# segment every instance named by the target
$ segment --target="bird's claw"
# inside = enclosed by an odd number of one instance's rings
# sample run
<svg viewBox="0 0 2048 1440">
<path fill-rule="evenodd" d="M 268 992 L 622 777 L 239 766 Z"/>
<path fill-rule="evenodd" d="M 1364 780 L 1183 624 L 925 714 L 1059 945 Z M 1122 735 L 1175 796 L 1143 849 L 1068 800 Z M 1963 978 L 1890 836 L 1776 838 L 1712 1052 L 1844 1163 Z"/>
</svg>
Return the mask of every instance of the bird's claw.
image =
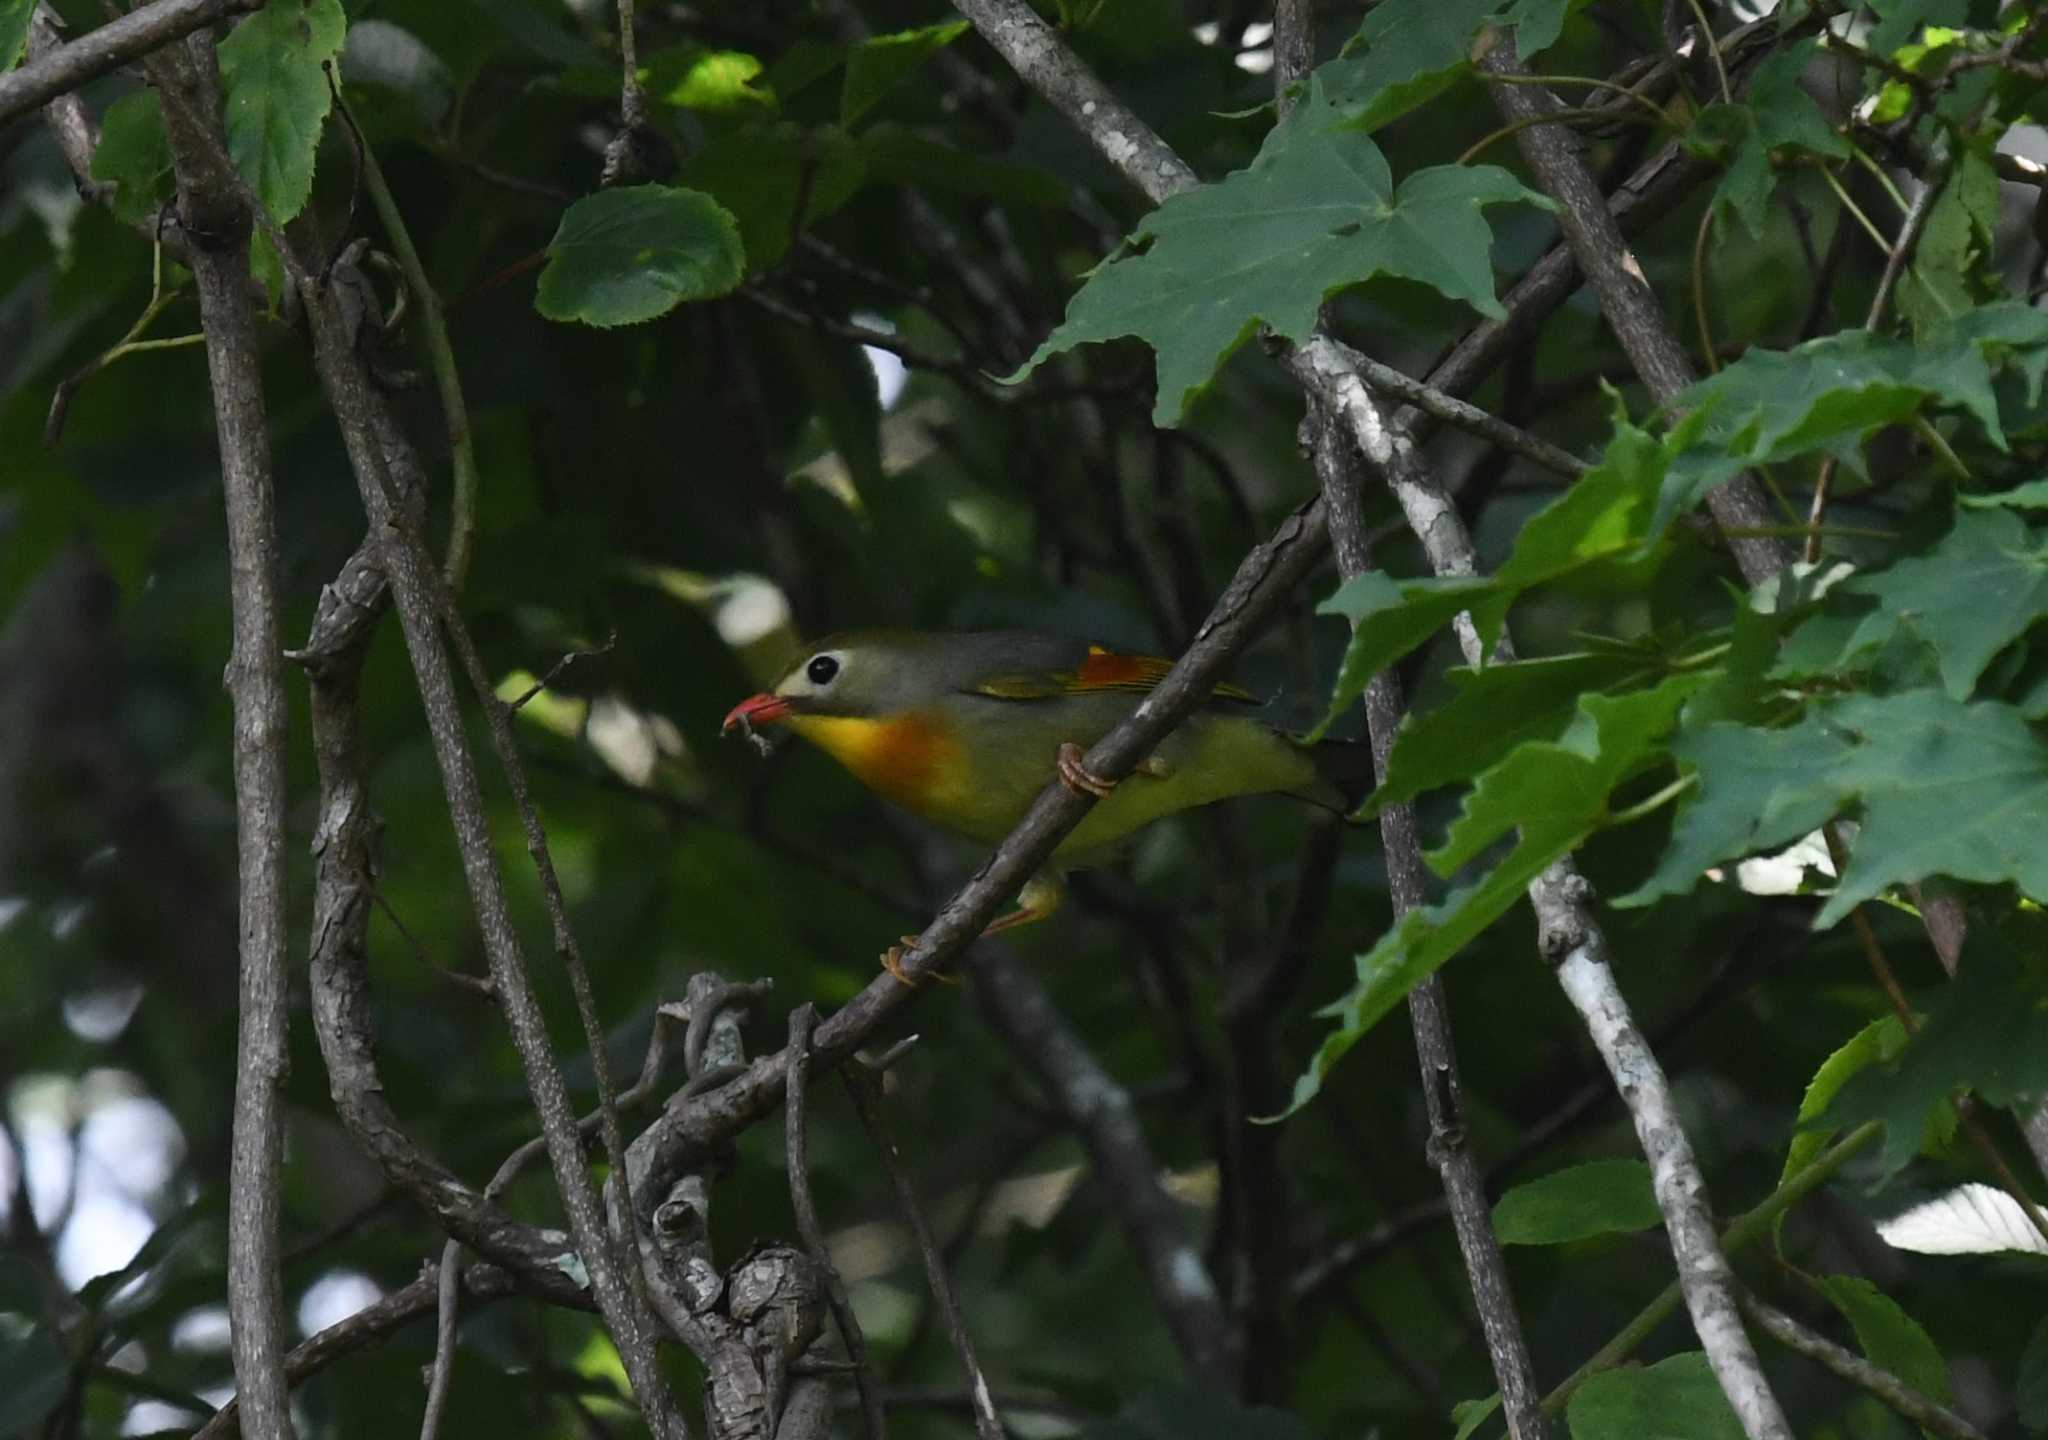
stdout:
<svg viewBox="0 0 2048 1440">
<path fill-rule="evenodd" d="M 1091 795 L 1097 799 L 1105 799 L 1113 792 L 1117 781 L 1103 779 L 1086 768 L 1084 754 L 1079 744 L 1069 741 L 1061 743 L 1057 755 L 1057 770 L 1060 781 L 1068 789 L 1076 793 Z"/>
<path fill-rule="evenodd" d="M 923 976 L 914 976 L 905 969 L 902 962 L 908 949 L 916 947 L 920 940 L 919 935 L 904 935 L 898 944 L 893 945 L 883 953 L 880 959 L 881 967 L 907 988 L 921 988 L 925 979 L 936 979 L 943 983 L 952 984 L 958 983 L 956 977 L 935 971 Z"/>
</svg>

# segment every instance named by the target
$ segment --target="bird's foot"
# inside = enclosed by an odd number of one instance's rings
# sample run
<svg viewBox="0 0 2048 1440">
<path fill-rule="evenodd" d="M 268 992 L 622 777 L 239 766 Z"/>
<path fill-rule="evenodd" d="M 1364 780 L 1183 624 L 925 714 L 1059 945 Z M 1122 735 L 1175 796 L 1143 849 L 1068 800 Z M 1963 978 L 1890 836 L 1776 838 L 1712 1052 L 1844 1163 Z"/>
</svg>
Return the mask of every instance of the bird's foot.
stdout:
<svg viewBox="0 0 2048 1440">
<path fill-rule="evenodd" d="M 921 988 L 925 979 L 935 979 L 948 984 L 958 984 L 958 978 L 941 972 L 934 972 L 922 977 L 913 976 L 902 965 L 906 952 L 918 944 L 921 937 L 914 934 L 901 937 L 901 941 L 884 952 L 880 958 L 881 967 L 907 988 Z"/>
<path fill-rule="evenodd" d="M 1081 794 L 1087 794 L 1099 799 L 1107 798 L 1113 791 L 1117 782 L 1103 779 L 1086 768 L 1084 761 L 1084 753 L 1078 744 L 1070 741 L 1061 743 L 1057 755 L 1057 768 L 1060 781 L 1068 790 Z"/>
</svg>

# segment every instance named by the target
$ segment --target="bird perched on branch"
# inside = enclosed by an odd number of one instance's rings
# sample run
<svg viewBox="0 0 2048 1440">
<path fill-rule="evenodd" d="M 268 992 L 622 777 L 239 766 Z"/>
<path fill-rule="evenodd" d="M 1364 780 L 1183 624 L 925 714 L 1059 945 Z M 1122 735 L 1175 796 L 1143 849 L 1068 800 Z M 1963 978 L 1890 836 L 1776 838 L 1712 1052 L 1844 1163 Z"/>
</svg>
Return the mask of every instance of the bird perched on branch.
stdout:
<svg viewBox="0 0 2048 1440">
<path fill-rule="evenodd" d="M 1345 810 L 1371 785 L 1370 757 L 1363 745 L 1329 741 L 1311 748 L 1257 717 L 1262 702 L 1245 690 L 1224 684 L 1121 783 L 1106 782 L 1085 769 L 1083 755 L 1167 674 L 1172 662 L 1033 632 L 929 633 L 881 630 L 844 633 L 813 644 L 792 663 L 772 690 L 742 700 L 724 718 L 725 732 L 777 724 L 827 752 L 869 789 L 936 824 L 983 843 L 996 844 L 1016 826 L 1051 777 L 1098 800 L 1018 897 L 1019 908 L 993 921 L 986 934 L 1044 919 L 1063 899 L 1059 870 L 1092 862 L 1139 828 L 1168 814 L 1235 796 L 1274 792 Z M 900 947 L 892 947 L 881 963 L 905 983 Z"/>
</svg>

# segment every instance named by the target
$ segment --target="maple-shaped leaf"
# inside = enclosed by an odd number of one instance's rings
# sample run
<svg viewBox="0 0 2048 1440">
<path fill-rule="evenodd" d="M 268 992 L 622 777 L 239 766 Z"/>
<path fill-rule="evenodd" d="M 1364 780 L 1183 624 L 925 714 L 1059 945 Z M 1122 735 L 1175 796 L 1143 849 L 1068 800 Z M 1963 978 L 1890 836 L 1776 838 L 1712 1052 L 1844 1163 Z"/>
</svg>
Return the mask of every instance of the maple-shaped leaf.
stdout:
<svg viewBox="0 0 2048 1440">
<path fill-rule="evenodd" d="M 1705 422 L 1690 447 L 1672 463 L 1652 527 L 1659 530 L 1713 488 L 1750 467 L 1826 448 L 1851 465 L 1860 464 L 1857 446 L 1869 434 L 1909 418 L 1926 405 L 1955 407 L 1976 418 L 1995 447 L 2007 448 L 1992 382 L 1994 363 L 2017 359 L 2037 393 L 2043 352 L 2048 350 L 2048 316 L 2016 303 L 1981 306 L 1908 341 L 1855 330 L 1824 337 L 1783 352 L 1754 348 L 1719 373 L 1690 387 L 1677 402 L 1682 409 L 1705 412 Z"/>
<path fill-rule="evenodd" d="M 1783 846 L 1853 806 L 1862 820 L 1847 867 L 1814 924 L 1824 929 L 1885 888 L 1943 874 L 1964 881 L 2014 884 L 2037 900 L 2048 899 L 2048 790 L 2048 745 L 2017 709 L 1993 702 L 1960 703 L 1938 689 L 1922 688 L 1884 696 L 1854 696 L 1814 706 L 1797 725 L 1774 730 L 1735 724 L 1712 724 L 1680 731 L 1671 752 L 1699 777 L 1695 797 L 1681 813 L 1656 873 L 1616 905 L 1637 905 L 1690 889 L 1706 868 L 1724 860 Z"/>
<path fill-rule="evenodd" d="M 1944 687 L 1954 700 L 1966 699 L 1993 658 L 2048 612 L 2048 544 L 2008 509 L 1959 510 L 1952 531 L 1924 554 L 1899 561 L 1881 572 L 1861 575 L 1839 587 L 1839 593 L 1874 598 L 1876 606 L 1852 624 L 1834 613 L 1809 619 L 1789 640 L 1796 666 L 1785 673 L 1836 672 L 1891 641 L 1903 629 L 1923 640 L 1936 658 Z"/>
<path fill-rule="evenodd" d="M 1354 129 L 1312 78 L 1308 93 L 1273 131 L 1250 167 L 1166 201 L 1145 222 L 1135 241 L 1140 247 L 1097 268 L 1070 303 L 1064 320 L 1011 380 L 1019 380 L 1051 356 L 1084 344 L 1135 335 L 1157 353 L 1158 389 L 1153 418 L 1161 427 L 1177 424 L 1190 397 L 1261 324 L 1296 342 L 1307 339 L 1322 302 L 1334 292 L 1382 274 L 1416 280 L 1497 317 L 1490 255 L 1492 233 L 1481 212 L 1488 205 L 1521 201 L 1548 207 L 1550 202 L 1495 166 L 1446 166 L 1418 171 L 1396 187 L 1386 159 L 1368 137 Z"/>
<path fill-rule="evenodd" d="M 1450 895 L 1441 904 L 1412 910 L 1368 952 L 1356 958 L 1356 981 L 1348 994 L 1317 1012 L 1338 1022 L 1294 1087 L 1288 1114 L 1313 1099 L 1326 1075 L 1351 1046 L 1420 983 L 1511 908 L 1541 873 L 1609 820 L 1608 800 L 1613 790 L 1655 754 L 1686 698 L 1706 682 L 1703 674 L 1674 676 L 1656 686 L 1615 697 L 1583 695 L 1575 719 L 1558 740 L 1525 742 L 1479 776 L 1443 846 L 1424 857 L 1439 874 L 1451 874 L 1511 831 L 1519 831 L 1515 848 L 1479 881 Z"/>
</svg>

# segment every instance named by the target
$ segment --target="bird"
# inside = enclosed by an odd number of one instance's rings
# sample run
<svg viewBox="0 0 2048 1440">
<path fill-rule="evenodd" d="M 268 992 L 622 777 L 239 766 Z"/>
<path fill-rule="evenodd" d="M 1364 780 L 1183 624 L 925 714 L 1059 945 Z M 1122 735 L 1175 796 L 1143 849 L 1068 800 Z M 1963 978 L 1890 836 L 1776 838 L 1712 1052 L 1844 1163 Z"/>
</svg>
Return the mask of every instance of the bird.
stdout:
<svg viewBox="0 0 2048 1440">
<path fill-rule="evenodd" d="M 723 734 L 774 725 L 823 750 L 868 789 L 918 816 L 972 840 L 994 845 L 1015 828 L 1050 778 L 1098 799 L 1017 897 L 1018 908 L 994 920 L 984 935 L 1043 920 L 1057 909 L 1065 893 L 1061 871 L 1097 862 L 1137 830 L 1168 814 L 1240 795 L 1281 792 L 1346 814 L 1373 782 L 1369 752 L 1358 742 L 1326 741 L 1311 747 L 1258 716 L 1263 702 L 1239 686 L 1223 684 L 1120 783 L 1089 773 L 1083 755 L 1167 675 L 1172 661 L 1034 631 L 930 632 L 877 629 L 834 634 L 803 649 L 772 687 L 735 704 L 723 721 Z M 882 966 L 907 984 L 900 945 L 883 954 Z"/>
</svg>

